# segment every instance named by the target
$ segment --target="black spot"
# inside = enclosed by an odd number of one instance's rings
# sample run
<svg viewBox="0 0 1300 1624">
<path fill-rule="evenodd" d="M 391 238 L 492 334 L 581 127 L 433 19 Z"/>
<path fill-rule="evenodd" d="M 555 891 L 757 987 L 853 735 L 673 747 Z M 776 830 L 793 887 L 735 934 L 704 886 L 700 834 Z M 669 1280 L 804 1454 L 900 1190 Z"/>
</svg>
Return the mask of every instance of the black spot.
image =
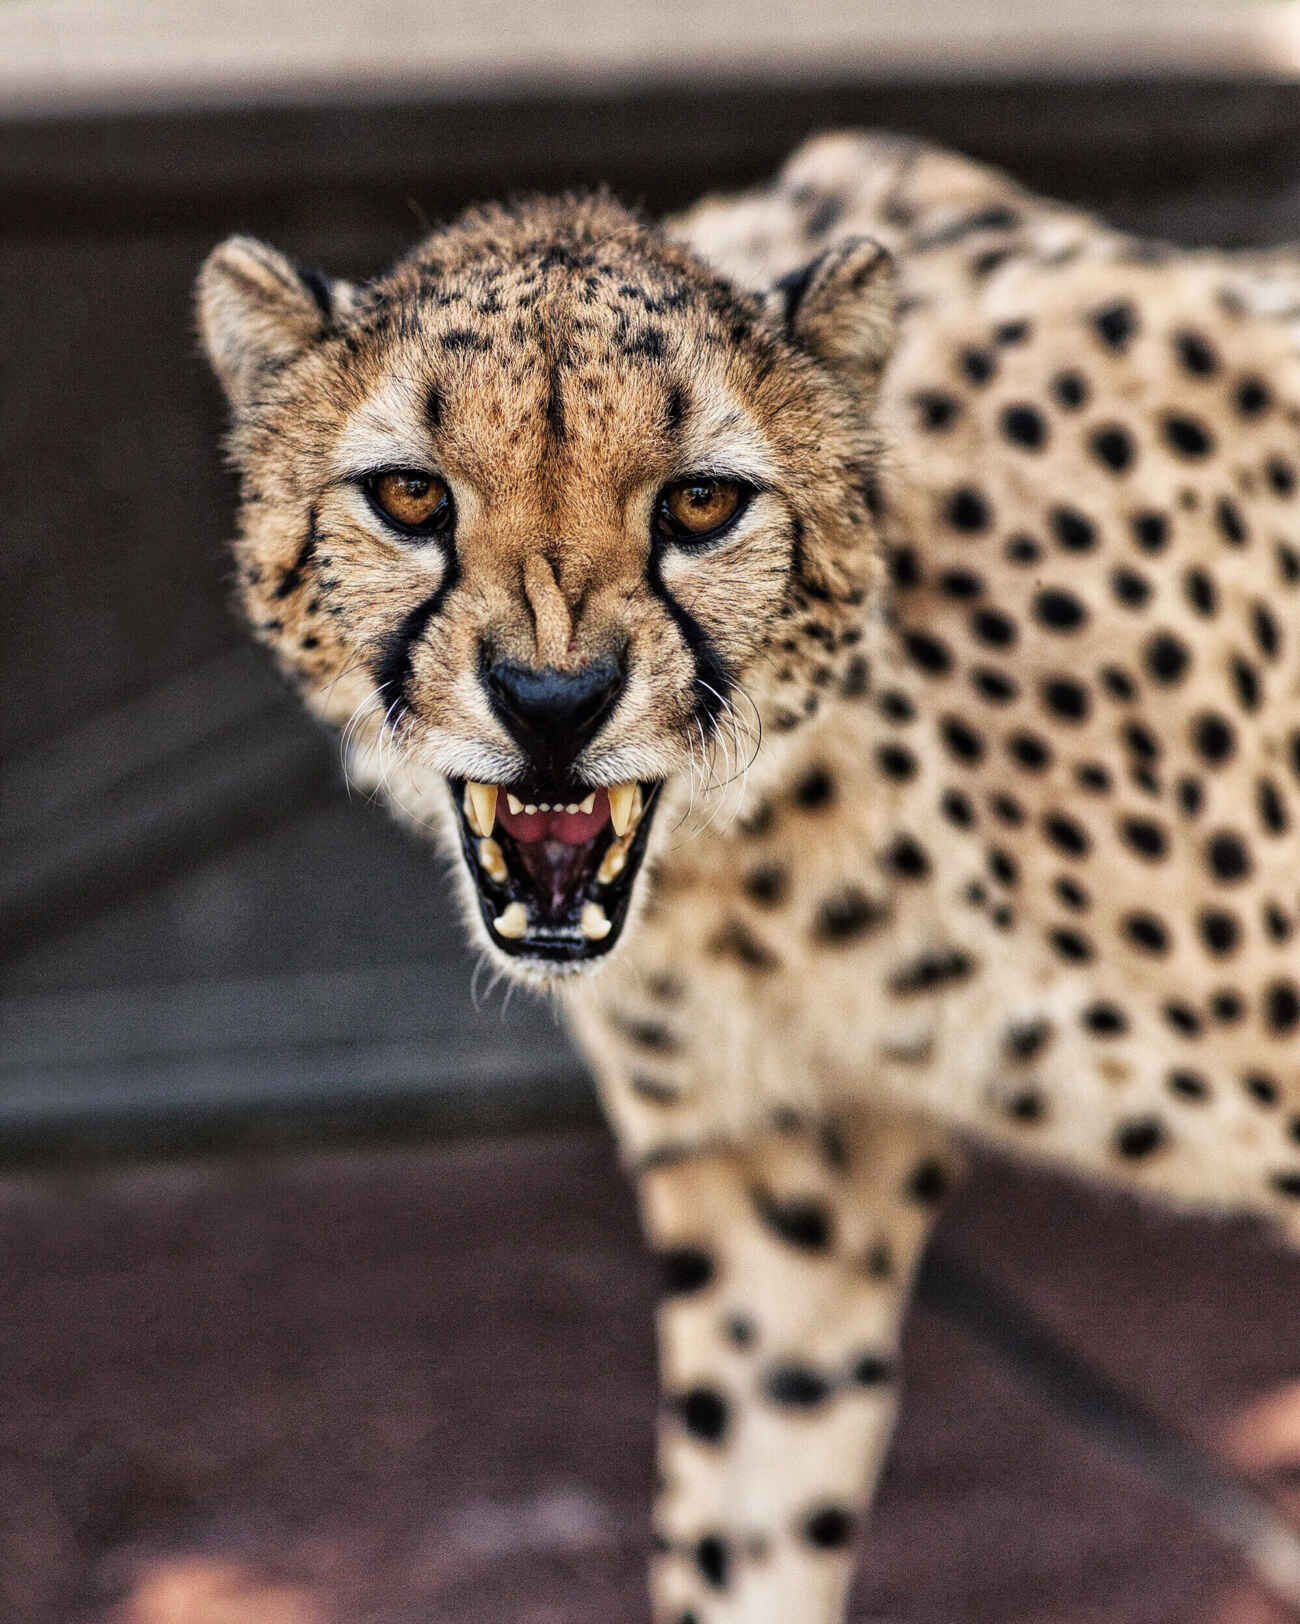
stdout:
<svg viewBox="0 0 1300 1624">
<path fill-rule="evenodd" d="M 1122 425 L 1110 424 L 1094 431 L 1089 442 L 1092 453 L 1103 465 L 1116 474 L 1126 472 L 1135 460 L 1136 450 L 1131 434 Z"/>
<path fill-rule="evenodd" d="M 1002 885 L 1010 887 L 1018 883 L 1019 871 L 1016 861 L 1010 854 L 1000 847 L 995 847 L 990 850 L 988 857 L 989 869 L 994 878 Z"/>
<path fill-rule="evenodd" d="M 930 675 L 945 675 L 951 668 L 952 656 L 947 646 L 942 641 L 928 633 L 910 628 L 904 635 L 903 641 L 907 654 L 916 665 Z"/>
<path fill-rule="evenodd" d="M 723 1439 L 729 1422 L 729 1407 L 723 1396 L 711 1388 L 697 1387 L 689 1390 L 678 1399 L 676 1408 L 685 1430 L 694 1437 L 704 1442 L 717 1443 Z"/>
<path fill-rule="evenodd" d="M 1087 690 L 1081 683 L 1066 677 L 1048 678 L 1042 685 L 1041 692 L 1045 706 L 1062 720 L 1072 723 L 1080 723 L 1087 719 L 1090 709 L 1090 702 Z"/>
<path fill-rule="evenodd" d="M 974 967 L 968 956 L 960 951 L 950 950 L 923 954 L 895 970 L 887 986 L 892 995 L 902 997 L 933 991 L 942 986 L 965 978 L 971 974 Z"/>
<path fill-rule="evenodd" d="M 658 1022 L 629 1017 L 619 1018 L 617 1024 L 624 1035 L 633 1043 L 650 1051 L 666 1054 L 676 1052 L 680 1046 L 670 1029 Z"/>
<path fill-rule="evenodd" d="M 700 1539 L 695 1548 L 695 1559 L 698 1568 L 707 1583 L 717 1590 L 725 1589 L 728 1582 L 730 1556 L 728 1544 L 720 1535 L 710 1534 Z"/>
<path fill-rule="evenodd" d="M 1126 301 L 1118 301 L 1098 308 L 1092 312 L 1090 318 L 1094 328 L 1105 345 L 1116 351 L 1124 350 L 1138 329 L 1137 313 L 1133 305 Z"/>
<path fill-rule="evenodd" d="M 888 689 L 881 692 L 878 703 L 880 712 L 891 723 L 905 725 L 915 720 L 916 708 L 910 697 L 899 689 Z"/>
<path fill-rule="evenodd" d="M 974 809 L 970 800 L 963 792 L 950 788 L 944 794 L 940 802 L 942 814 L 957 827 L 970 828 L 975 822 Z"/>
<path fill-rule="evenodd" d="M 1009 538 L 1005 545 L 1004 554 L 1008 561 L 1017 566 L 1028 566 L 1038 561 L 1041 556 L 1041 548 L 1037 541 L 1028 535 L 1018 534 Z"/>
<path fill-rule="evenodd" d="M 951 754 L 960 761 L 967 764 L 976 764 L 983 758 L 985 746 L 981 735 L 956 716 L 945 716 L 941 723 L 941 731 L 944 742 Z"/>
<path fill-rule="evenodd" d="M 1258 377 L 1248 376 L 1239 383 L 1235 393 L 1235 401 L 1237 409 L 1243 416 L 1250 417 L 1258 416 L 1269 408 L 1272 402 L 1272 394 L 1268 385 Z"/>
<path fill-rule="evenodd" d="M 1275 457 L 1269 460 L 1265 470 L 1268 483 L 1275 494 L 1281 497 L 1288 497 L 1293 494 L 1296 486 L 1296 476 L 1293 467 L 1281 458 Z"/>
<path fill-rule="evenodd" d="M 1162 1010 L 1166 1021 L 1183 1036 L 1188 1037 L 1200 1036 L 1202 1025 L 1200 1018 L 1190 1006 L 1180 1003 L 1170 1003 Z"/>
<path fill-rule="evenodd" d="M 1043 816 L 1043 831 L 1051 843 L 1066 855 L 1074 857 L 1084 857 L 1090 849 L 1090 841 L 1086 831 L 1075 820 L 1061 813 L 1053 813 Z"/>
<path fill-rule="evenodd" d="M 753 1345 L 757 1338 L 757 1329 L 752 1319 L 742 1314 L 735 1314 L 728 1317 L 724 1326 L 724 1333 L 728 1341 L 737 1348 L 747 1348 Z"/>
<path fill-rule="evenodd" d="M 1004 1036 L 1004 1049 L 1009 1058 L 1022 1063 L 1031 1061 L 1043 1051 L 1052 1033 L 1051 1024 L 1045 1018 L 1010 1026 Z"/>
<path fill-rule="evenodd" d="M 1120 829 L 1121 835 L 1127 845 L 1140 856 L 1151 861 L 1162 859 L 1167 855 L 1169 847 L 1167 832 L 1158 824 L 1142 817 L 1126 817 L 1121 820 Z"/>
<path fill-rule="evenodd" d="M 454 327 L 446 330 L 440 337 L 440 342 L 445 349 L 454 352 L 489 352 L 492 348 L 492 342 L 490 337 L 466 327 Z"/>
<path fill-rule="evenodd" d="M 1002 432 L 1012 442 L 1027 449 L 1037 450 L 1043 447 L 1047 439 L 1047 424 L 1038 408 L 1025 404 L 1011 405 L 1004 409 L 1001 419 Z"/>
<path fill-rule="evenodd" d="M 1068 410 L 1076 410 L 1085 404 L 1089 396 L 1089 389 L 1086 379 L 1076 371 L 1063 371 L 1055 376 L 1051 384 L 1051 391 L 1058 404 Z"/>
<path fill-rule="evenodd" d="M 1167 632 L 1159 632 L 1149 640 L 1144 651 L 1144 662 L 1151 677 L 1162 684 L 1171 684 L 1180 681 L 1184 675 L 1190 660 L 1189 650 L 1178 638 Z"/>
<path fill-rule="evenodd" d="M 799 1408 L 811 1408 L 825 1401 L 831 1391 L 831 1383 L 818 1372 L 807 1366 L 795 1364 L 786 1364 L 773 1367 L 767 1374 L 765 1384 L 767 1395 L 773 1402 L 784 1407 Z"/>
<path fill-rule="evenodd" d="M 788 1245 L 808 1251 L 823 1251 L 832 1243 L 832 1217 L 823 1204 L 813 1199 L 799 1197 L 779 1198 L 757 1186 L 751 1193 L 751 1199 L 760 1218 L 769 1229 Z"/>
<path fill-rule="evenodd" d="M 978 490 L 969 486 L 956 488 L 948 497 L 944 515 L 947 523 L 953 528 L 966 533 L 975 533 L 985 531 L 991 523 L 991 513 L 988 502 Z"/>
<path fill-rule="evenodd" d="M 1275 1035 L 1284 1035 L 1293 1031 L 1300 1023 L 1300 990 L 1295 982 L 1290 980 L 1280 980 L 1267 987 L 1264 996 L 1264 1015 L 1267 1026 Z"/>
<path fill-rule="evenodd" d="M 752 901 L 762 906 L 778 906 L 785 898 L 788 891 L 788 874 L 780 864 L 765 864 L 750 870 L 744 878 L 743 887 L 746 894 Z"/>
<path fill-rule="evenodd" d="M 887 549 L 885 556 L 891 580 L 895 586 L 903 590 L 909 590 L 922 584 L 923 578 L 915 548 L 908 546 L 894 546 Z"/>
<path fill-rule="evenodd" d="M 1073 593 L 1063 589 L 1044 589 L 1038 593 L 1033 602 L 1033 613 L 1041 625 L 1050 630 L 1063 633 L 1076 630 L 1086 622 L 1089 613 L 1083 604 Z"/>
<path fill-rule="evenodd" d="M 882 855 L 882 862 L 885 868 L 901 879 L 920 880 L 929 876 L 930 863 L 924 848 L 910 835 L 900 833 Z"/>
<path fill-rule="evenodd" d="M 818 766 L 811 769 L 799 780 L 794 789 L 794 799 L 799 806 L 806 810 L 817 810 L 829 805 L 834 798 L 834 786 L 829 774 L 823 767 Z"/>
<path fill-rule="evenodd" d="M 1016 624 L 1010 616 L 999 610 L 988 608 L 979 608 L 972 613 L 970 622 L 972 634 L 981 641 L 993 647 L 1005 648 L 1014 644 L 1018 634 Z"/>
<path fill-rule="evenodd" d="M 972 348 L 963 351 L 959 357 L 959 366 L 969 381 L 976 386 L 980 386 L 988 382 L 997 372 L 997 362 L 994 355 L 986 350 Z"/>
<path fill-rule="evenodd" d="M 1020 766 L 1032 771 L 1043 771 L 1050 765 L 1052 758 L 1050 749 L 1044 740 L 1031 733 L 1017 732 L 1008 739 L 1008 749 L 1013 758 Z"/>
<path fill-rule="evenodd" d="M 1210 1003 L 1211 1012 L 1216 1020 L 1226 1024 L 1231 1024 L 1241 1019 L 1244 1013 L 1244 1006 L 1241 997 L 1231 989 L 1220 989 L 1212 997 Z"/>
<path fill-rule="evenodd" d="M 1084 515 L 1071 507 L 1058 507 L 1051 510 L 1049 519 L 1058 544 L 1067 550 L 1077 552 L 1090 551 L 1096 546 L 1097 538 L 1094 524 Z"/>
<path fill-rule="evenodd" d="M 1207 429 L 1198 420 L 1179 414 L 1170 414 L 1164 419 L 1163 429 L 1165 440 L 1172 450 L 1182 457 L 1199 459 L 1208 455 L 1214 448 L 1213 438 Z"/>
<path fill-rule="evenodd" d="M 1209 1097 L 1209 1088 L 1204 1078 L 1198 1073 L 1183 1069 L 1175 1069 L 1170 1071 L 1167 1077 L 1167 1085 L 1171 1092 L 1186 1100 L 1201 1102 Z"/>
<path fill-rule="evenodd" d="M 781 961 L 741 921 L 731 920 L 718 929 L 708 941 L 709 951 L 718 957 L 731 959 L 747 969 L 754 971 L 769 971 L 779 967 Z"/>
<path fill-rule="evenodd" d="M 1211 376 L 1217 371 L 1219 363 L 1215 351 L 1202 335 L 1192 330 L 1182 330 L 1174 336 L 1174 345 L 1180 362 L 1187 371 L 1197 376 Z"/>
<path fill-rule="evenodd" d="M 1000 345 L 1012 345 L 1025 342 L 1031 334 L 1031 323 L 1023 318 L 1000 323 L 994 330 L 994 342 Z"/>
<path fill-rule="evenodd" d="M 1113 570 L 1110 577 L 1110 585 L 1116 597 L 1124 606 L 1135 609 L 1141 609 L 1147 604 L 1152 594 L 1153 589 L 1146 577 L 1126 566 L 1122 566 Z"/>
<path fill-rule="evenodd" d="M 1004 672 L 992 668 L 980 666 L 971 671 L 971 684 L 980 696 L 992 703 L 1003 704 L 1012 702 L 1017 696 L 1019 691 L 1016 682 Z"/>
<path fill-rule="evenodd" d="M 1204 570 L 1193 567 L 1185 571 L 1183 579 L 1184 590 L 1190 604 L 1197 613 L 1207 618 L 1211 617 L 1217 612 L 1218 604 L 1217 590 L 1213 578 Z"/>
<path fill-rule="evenodd" d="M 1152 761 L 1158 758 L 1161 748 L 1160 742 L 1152 731 L 1142 723 L 1131 721 L 1125 724 L 1122 736 L 1125 744 L 1132 752 L 1148 761 Z"/>
<path fill-rule="evenodd" d="M 854 885 L 844 887 L 823 901 L 818 907 L 813 924 L 813 934 L 819 940 L 831 945 L 842 945 L 875 929 L 888 918 L 888 909 Z"/>
<path fill-rule="evenodd" d="M 1266 833 L 1276 836 L 1285 833 L 1289 827 L 1289 817 L 1284 803 L 1275 783 L 1267 778 L 1259 778 L 1256 788 L 1256 804 L 1260 823 Z"/>
<path fill-rule="evenodd" d="M 1206 910 L 1201 913 L 1198 920 L 1198 930 L 1207 949 L 1211 954 L 1221 957 L 1235 951 L 1240 939 L 1240 925 L 1235 916 L 1222 910 Z"/>
<path fill-rule="evenodd" d="M 1089 939 L 1080 932 L 1068 928 L 1058 927 L 1050 931 L 1048 939 L 1053 949 L 1062 959 L 1072 963 L 1090 962 L 1094 956 L 1095 951 Z"/>
<path fill-rule="evenodd" d="M 921 428 L 932 431 L 939 431 L 949 427 L 961 410 L 959 401 L 951 395 L 940 391 L 922 391 L 911 397 L 920 417 Z"/>
<path fill-rule="evenodd" d="M 1155 955 L 1162 955 L 1169 950 L 1170 943 L 1167 927 L 1156 915 L 1142 911 L 1136 911 L 1125 915 L 1122 922 L 1124 931 L 1131 942 L 1142 951 Z"/>
<path fill-rule="evenodd" d="M 1133 1119 L 1118 1126 L 1115 1137 L 1116 1148 L 1120 1155 L 1130 1159 L 1143 1159 L 1158 1150 L 1165 1141 L 1164 1128 L 1157 1118 L 1150 1117 Z"/>
<path fill-rule="evenodd" d="M 1166 547 L 1169 539 L 1169 522 L 1164 514 L 1157 512 L 1142 512 L 1133 516 L 1132 523 L 1135 542 L 1141 549 L 1150 553 L 1158 553 Z"/>
<path fill-rule="evenodd" d="M 1107 793 L 1111 787 L 1111 778 L 1108 769 L 1099 763 L 1085 762 L 1076 767 L 1076 777 L 1080 787 L 1092 793 Z"/>
<path fill-rule="evenodd" d="M 1196 816 L 1202 808 L 1204 799 L 1204 791 L 1201 782 L 1193 777 L 1183 777 L 1178 782 L 1176 789 L 1180 809 L 1188 816 Z"/>
<path fill-rule="evenodd" d="M 868 1353 L 859 1356 L 853 1361 L 850 1371 L 850 1379 L 854 1384 L 865 1387 L 876 1387 L 889 1383 L 894 1378 L 894 1368 L 890 1360 L 878 1354 Z"/>
<path fill-rule="evenodd" d="M 1261 682 L 1255 667 L 1241 655 L 1235 655 L 1231 663 L 1230 669 L 1239 704 L 1246 712 L 1253 712 L 1259 708 L 1262 698 Z"/>
<path fill-rule="evenodd" d="M 1267 605 L 1257 602 L 1252 609 L 1252 627 L 1257 644 L 1265 658 L 1272 659 L 1277 657 L 1280 647 L 1280 636 L 1276 620 Z"/>
<path fill-rule="evenodd" d="M 1271 1180 L 1272 1186 L 1281 1194 L 1291 1198 L 1300 1198 L 1300 1172 L 1282 1172 L 1274 1175 Z"/>
<path fill-rule="evenodd" d="M 1107 1037 L 1122 1035 L 1128 1031 L 1128 1021 L 1123 1011 L 1116 1005 L 1106 1002 L 1098 1002 L 1089 1006 L 1082 1012 L 1081 1019 L 1085 1028 L 1096 1036 Z"/>
<path fill-rule="evenodd" d="M 837 1506 L 825 1506 L 814 1511 L 806 1519 L 803 1526 L 803 1536 L 807 1543 L 820 1550 L 841 1550 L 852 1542 L 854 1535 L 854 1520 L 848 1512 Z"/>
<path fill-rule="evenodd" d="M 911 1172 L 906 1182 L 905 1193 L 907 1197 L 924 1205 L 935 1205 L 945 1197 L 950 1186 L 949 1174 L 943 1164 L 936 1159 L 931 1158 L 919 1163 Z"/>
<path fill-rule="evenodd" d="M 1224 538 L 1230 545 L 1239 546 L 1244 544 L 1248 536 L 1247 528 L 1235 503 L 1226 497 L 1220 497 L 1216 503 L 1215 516 L 1218 527 Z"/>
<path fill-rule="evenodd" d="M 669 1249 L 661 1255 L 661 1266 L 664 1288 L 669 1295 L 687 1295 L 703 1289 L 714 1279 L 715 1267 L 712 1257 L 702 1249 L 691 1247 Z"/>
<path fill-rule="evenodd" d="M 877 765 L 885 775 L 897 781 L 904 781 L 914 776 L 917 770 L 917 761 L 912 752 L 902 745 L 894 744 L 887 744 L 879 747 L 876 752 Z"/>
<path fill-rule="evenodd" d="M 1248 877 L 1252 866 L 1249 852 L 1240 837 L 1231 831 L 1217 831 L 1209 840 L 1206 847 L 1207 864 L 1216 880 L 1222 883 L 1236 883 Z"/>
<path fill-rule="evenodd" d="M 1073 878 L 1067 875 L 1060 875 L 1053 881 L 1053 889 L 1059 900 L 1066 906 L 1076 911 L 1084 911 L 1091 906 L 1091 899 L 1087 891 Z"/>
<path fill-rule="evenodd" d="M 1281 1096 L 1277 1082 L 1268 1075 L 1259 1073 L 1249 1073 L 1243 1077 L 1242 1082 L 1245 1089 L 1259 1104 L 1273 1107 Z"/>
<path fill-rule="evenodd" d="M 984 590 L 984 582 L 979 575 L 969 569 L 950 569 L 941 573 L 936 584 L 945 595 L 961 600 L 978 597 Z"/>
</svg>

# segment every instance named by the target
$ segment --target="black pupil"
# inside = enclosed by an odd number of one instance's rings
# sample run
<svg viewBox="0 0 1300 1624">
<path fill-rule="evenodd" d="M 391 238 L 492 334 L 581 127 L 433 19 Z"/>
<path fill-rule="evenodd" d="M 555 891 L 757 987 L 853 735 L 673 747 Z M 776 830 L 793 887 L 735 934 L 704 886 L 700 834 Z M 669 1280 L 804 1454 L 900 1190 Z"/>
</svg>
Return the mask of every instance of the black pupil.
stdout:
<svg viewBox="0 0 1300 1624">
<path fill-rule="evenodd" d="M 716 499 L 717 493 L 716 486 L 702 484 L 689 487 L 687 493 L 687 498 L 691 505 L 697 508 L 706 508 L 712 505 Z"/>
</svg>

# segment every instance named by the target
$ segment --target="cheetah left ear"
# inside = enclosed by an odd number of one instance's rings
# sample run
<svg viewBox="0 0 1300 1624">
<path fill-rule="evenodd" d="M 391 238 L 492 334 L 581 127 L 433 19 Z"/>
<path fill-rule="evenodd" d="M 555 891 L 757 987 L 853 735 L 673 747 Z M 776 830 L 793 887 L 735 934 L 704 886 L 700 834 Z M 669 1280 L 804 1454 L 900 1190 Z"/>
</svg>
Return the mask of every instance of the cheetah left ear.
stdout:
<svg viewBox="0 0 1300 1624">
<path fill-rule="evenodd" d="M 827 364 L 868 382 L 878 377 L 890 355 L 895 340 L 897 295 L 894 263 L 888 251 L 872 238 L 849 238 L 776 283 L 769 296 L 770 310 L 796 344 Z"/>
</svg>

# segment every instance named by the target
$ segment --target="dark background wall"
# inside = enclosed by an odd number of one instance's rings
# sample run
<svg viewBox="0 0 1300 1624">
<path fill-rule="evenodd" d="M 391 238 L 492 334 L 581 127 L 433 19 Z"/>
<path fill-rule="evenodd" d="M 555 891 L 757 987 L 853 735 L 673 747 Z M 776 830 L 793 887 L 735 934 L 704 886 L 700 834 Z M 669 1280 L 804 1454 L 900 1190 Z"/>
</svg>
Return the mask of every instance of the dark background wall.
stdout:
<svg viewBox="0 0 1300 1624">
<path fill-rule="evenodd" d="M 1143 231 L 1190 242 L 1265 243 L 1300 235 L 1300 89 L 1279 82 L 1131 81 L 835 85 L 388 106 L 354 106 L 0 123 L 0 580 L 3 790 L 0 812 L 0 1136 L 10 1157 L 78 1141 L 146 1143 L 247 1130 L 356 1129 L 414 1116 L 446 1121 L 586 1109 L 585 1085 L 547 1010 L 496 995 L 472 1012 L 469 962 L 430 855 L 343 794 L 333 745 L 304 721 L 237 628 L 227 608 L 225 539 L 233 522 L 233 485 L 220 460 L 221 404 L 193 341 L 189 288 L 203 253 L 228 231 L 249 230 L 309 261 L 352 274 L 375 271 L 432 221 L 483 195 L 602 181 L 658 211 L 763 176 L 809 131 L 858 123 L 912 131 L 1011 168 L 1032 185 Z"/>
</svg>

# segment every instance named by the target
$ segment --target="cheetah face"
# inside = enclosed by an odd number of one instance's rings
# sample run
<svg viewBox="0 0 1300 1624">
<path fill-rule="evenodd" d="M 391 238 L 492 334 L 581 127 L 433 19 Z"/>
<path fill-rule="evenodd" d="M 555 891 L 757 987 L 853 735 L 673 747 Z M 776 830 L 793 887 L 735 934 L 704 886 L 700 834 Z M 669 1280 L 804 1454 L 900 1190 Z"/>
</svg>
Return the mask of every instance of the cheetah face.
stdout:
<svg viewBox="0 0 1300 1624">
<path fill-rule="evenodd" d="M 477 212 L 431 238 L 387 277 L 362 289 L 303 273 L 263 245 L 236 238 L 214 251 L 200 278 L 200 331 L 234 410 L 233 454 L 244 480 L 238 560 L 244 610 L 320 715 L 344 727 L 351 755 L 419 823 L 437 822 L 459 850 L 473 929 L 506 968 L 537 981 L 593 967 L 615 948 L 632 916 L 669 789 L 710 771 L 720 739 L 756 741 L 757 726 L 734 723 L 741 704 L 760 707 L 765 658 L 792 592 L 859 605 L 874 570 L 867 503 L 872 453 L 868 405 L 892 335 L 891 268 L 876 244 L 850 241 L 768 295 L 743 294 L 603 196 Z"/>
</svg>

